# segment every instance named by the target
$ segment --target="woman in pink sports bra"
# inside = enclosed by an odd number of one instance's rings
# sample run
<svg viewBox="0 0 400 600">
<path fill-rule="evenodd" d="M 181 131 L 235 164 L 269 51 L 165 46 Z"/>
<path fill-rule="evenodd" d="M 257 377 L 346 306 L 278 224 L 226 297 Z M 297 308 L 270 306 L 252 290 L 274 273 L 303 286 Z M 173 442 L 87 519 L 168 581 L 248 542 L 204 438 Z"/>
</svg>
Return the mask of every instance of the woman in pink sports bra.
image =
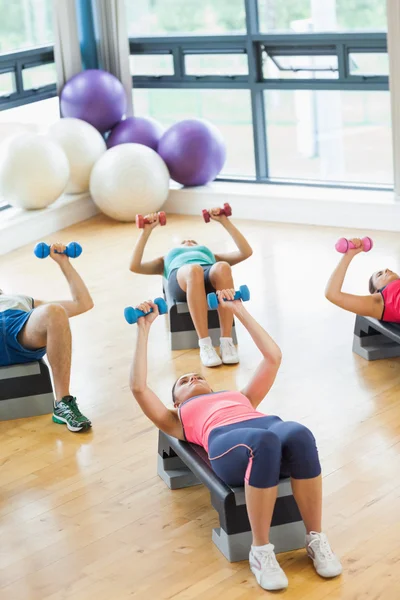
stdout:
<svg viewBox="0 0 400 600">
<path fill-rule="evenodd" d="M 362 316 L 369 316 L 387 322 L 400 323 L 400 276 L 389 269 L 380 270 L 372 274 L 369 281 L 369 289 L 370 295 L 363 296 L 350 294 L 342 292 L 342 287 L 347 270 L 351 262 L 356 255 L 363 251 L 363 244 L 359 237 L 351 240 L 356 248 L 349 250 L 344 254 L 329 280 L 325 291 L 325 295 L 328 300 L 334 304 L 346 310 Z"/>
<path fill-rule="evenodd" d="M 280 476 L 290 476 L 294 495 L 307 530 L 305 546 L 318 574 L 323 577 L 335 577 L 342 572 L 340 561 L 332 551 L 327 538 L 321 529 L 322 491 L 321 469 L 314 437 L 306 427 L 296 422 L 282 421 L 279 417 L 258 412 L 257 408 L 273 385 L 281 362 L 281 352 L 276 343 L 246 309 L 241 301 L 233 301 L 234 290 L 223 290 L 218 293 L 221 309 L 229 311 L 245 326 L 263 356 L 262 360 L 247 385 L 240 391 L 214 391 L 202 375 L 197 373 L 187 373 L 177 378 L 172 390 L 173 408 L 168 409 L 147 385 L 147 364 L 148 338 L 151 325 L 158 315 L 158 307 L 150 301 L 137 306 L 145 313 L 152 312 L 138 320 L 136 347 L 130 378 L 131 391 L 146 416 L 162 431 L 181 440 L 200 445 L 207 451 L 213 471 L 229 486 L 245 486 L 247 509 L 253 537 L 249 558 L 250 567 L 260 586 L 267 590 L 276 590 L 288 587 L 288 580 L 276 559 L 273 545 L 269 543 L 269 532 Z"/>
</svg>

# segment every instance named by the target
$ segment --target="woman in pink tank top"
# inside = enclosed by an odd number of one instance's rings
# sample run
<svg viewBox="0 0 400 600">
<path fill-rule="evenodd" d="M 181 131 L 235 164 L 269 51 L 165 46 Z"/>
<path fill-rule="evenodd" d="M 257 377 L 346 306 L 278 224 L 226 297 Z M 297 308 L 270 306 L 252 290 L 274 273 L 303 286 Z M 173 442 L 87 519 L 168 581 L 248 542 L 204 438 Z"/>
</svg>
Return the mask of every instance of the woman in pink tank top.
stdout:
<svg viewBox="0 0 400 600">
<path fill-rule="evenodd" d="M 130 384 L 133 395 L 148 418 L 162 431 L 183 441 L 200 445 L 207 451 L 213 471 L 229 486 L 245 486 L 246 503 L 253 539 L 249 557 L 250 567 L 261 587 L 270 591 L 287 587 L 288 581 L 274 554 L 274 546 L 269 543 L 270 527 L 280 476 L 290 476 L 294 495 L 307 530 L 305 546 L 318 574 L 323 577 L 334 577 L 342 572 L 340 561 L 332 551 L 326 536 L 321 529 L 322 495 L 321 469 L 314 437 L 304 425 L 259 412 L 258 407 L 274 383 L 281 361 L 280 348 L 263 328 L 249 313 L 240 301 L 233 301 L 234 289 L 218 292 L 221 308 L 232 312 L 248 331 L 261 353 L 263 359 L 242 391 L 213 391 L 203 375 L 196 373 L 184 374 L 177 379 L 172 390 L 173 408 L 169 409 L 147 385 L 147 354 L 149 330 L 158 313 L 157 306 L 151 302 L 141 304 L 138 308 L 147 314 L 152 307 L 153 312 L 138 320 L 136 349 L 131 371 Z"/>
<path fill-rule="evenodd" d="M 349 250 L 345 253 L 331 276 L 325 291 L 326 298 L 334 304 L 346 310 L 362 316 L 372 317 L 387 322 L 400 323 L 400 278 L 398 274 L 388 269 L 384 269 L 373 273 L 369 280 L 369 295 L 355 295 L 342 292 L 342 287 L 347 270 L 351 262 L 356 255 L 363 251 L 363 244 L 359 237 L 351 240 L 356 248 Z"/>
</svg>

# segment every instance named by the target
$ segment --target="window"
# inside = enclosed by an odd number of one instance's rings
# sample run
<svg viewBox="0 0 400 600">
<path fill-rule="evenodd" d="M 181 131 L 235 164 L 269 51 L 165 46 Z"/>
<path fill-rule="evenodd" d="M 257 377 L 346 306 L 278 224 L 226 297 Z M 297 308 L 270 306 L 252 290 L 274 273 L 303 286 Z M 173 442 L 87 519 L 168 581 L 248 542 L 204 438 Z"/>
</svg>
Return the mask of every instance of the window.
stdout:
<svg viewBox="0 0 400 600">
<path fill-rule="evenodd" d="M 258 0 L 260 29 L 262 32 L 283 31 L 289 31 L 301 33 L 314 32 L 355 31 L 386 31 L 387 27 L 386 12 L 386 2 L 382 0 L 264 0 Z"/>
<path fill-rule="evenodd" d="M 167 125 L 187 117 L 207 118 L 220 128 L 227 142 L 228 160 L 220 177 L 233 179 L 250 178 L 259 182 L 307 182 L 314 184 L 387 187 L 393 184 L 385 3 L 380 0 L 224 0 L 144 0 L 137 2 L 126 0 L 131 34 L 129 41 L 132 65 L 133 98 L 136 114 L 150 115 Z"/>
<path fill-rule="evenodd" d="M 223 135 L 227 148 L 227 159 L 221 176 L 250 177 L 254 178 L 255 172 L 250 93 L 246 90 L 238 90 L 233 92 L 229 90 L 180 90 L 140 89 L 134 91 L 135 108 L 138 115 L 147 115 L 156 119 L 166 127 L 182 119 L 189 118 L 204 118 L 216 125 Z"/>
<path fill-rule="evenodd" d="M 23 49 L 39 46 L 44 46 L 51 45 L 53 41 L 52 0 L 0 0 L 0 53 L 7 53 Z"/>
<path fill-rule="evenodd" d="M 311 90 L 274 90 L 265 92 L 267 123 L 267 137 L 270 178 L 274 178 L 338 182 L 350 182 L 355 184 L 388 185 L 393 181 L 389 92 L 369 92 L 363 93 L 347 91 Z"/>
<path fill-rule="evenodd" d="M 126 4 L 129 32 L 129 36 L 151 36 L 168 34 L 173 35 L 181 34 L 190 35 L 245 33 L 246 23 L 244 0 L 143 0 L 135 1 L 127 0 Z"/>
</svg>

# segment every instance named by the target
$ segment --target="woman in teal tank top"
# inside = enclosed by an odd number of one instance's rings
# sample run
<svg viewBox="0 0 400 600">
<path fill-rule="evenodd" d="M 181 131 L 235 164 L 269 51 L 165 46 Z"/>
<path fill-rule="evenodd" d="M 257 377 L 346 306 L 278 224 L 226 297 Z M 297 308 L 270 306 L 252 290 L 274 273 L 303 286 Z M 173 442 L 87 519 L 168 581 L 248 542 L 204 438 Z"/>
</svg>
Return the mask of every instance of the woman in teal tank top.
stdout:
<svg viewBox="0 0 400 600">
<path fill-rule="evenodd" d="M 230 289 L 234 288 L 231 267 L 243 261 L 252 255 L 252 249 L 246 239 L 225 215 L 219 215 L 219 208 L 209 210 L 211 219 L 218 221 L 231 236 L 237 247 L 233 252 L 215 254 L 208 248 L 199 244 L 193 240 L 183 240 L 180 245 L 172 249 L 165 255 L 149 261 L 143 261 L 144 250 L 151 233 L 159 223 L 157 213 L 145 216 L 150 223 L 143 228 L 134 249 L 129 269 L 136 273 L 150 275 L 163 275 L 167 282 L 169 292 L 177 302 L 187 302 L 194 325 L 199 338 L 200 356 L 204 365 L 210 367 L 226 364 L 236 364 L 239 360 L 237 350 L 232 340 L 233 315 L 228 311 L 218 310 L 221 329 L 221 359 L 213 347 L 208 331 L 207 304 L 206 295 L 217 290 Z"/>
</svg>

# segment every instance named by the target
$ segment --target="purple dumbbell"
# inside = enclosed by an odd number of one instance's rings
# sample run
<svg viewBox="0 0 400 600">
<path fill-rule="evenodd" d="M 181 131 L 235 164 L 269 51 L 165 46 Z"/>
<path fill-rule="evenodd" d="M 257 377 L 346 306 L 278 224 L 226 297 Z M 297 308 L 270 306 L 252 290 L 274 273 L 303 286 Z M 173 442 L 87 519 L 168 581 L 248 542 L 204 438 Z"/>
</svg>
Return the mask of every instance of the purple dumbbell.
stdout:
<svg viewBox="0 0 400 600">
<path fill-rule="evenodd" d="M 335 245 L 335 249 L 339 252 L 344 254 L 349 250 L 355 248 L 354 244 L 349 240 L 345 238 L 340 238 Z M 369 237 L 365 237 L 360 241 L 362 241 L 363 251 L 367 252 L 371 250 L 373 246 L 373 240 Z"/>
</svg>

